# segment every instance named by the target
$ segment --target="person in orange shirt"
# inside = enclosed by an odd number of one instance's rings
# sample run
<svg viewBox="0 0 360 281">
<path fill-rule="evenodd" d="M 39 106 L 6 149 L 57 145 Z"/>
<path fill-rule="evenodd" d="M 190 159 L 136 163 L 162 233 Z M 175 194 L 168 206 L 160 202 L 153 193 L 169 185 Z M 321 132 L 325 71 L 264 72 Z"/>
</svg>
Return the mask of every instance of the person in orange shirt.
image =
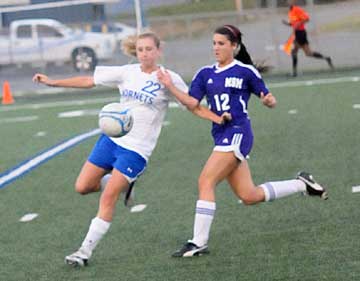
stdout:
<svg viewBox="0 0 360 281">
<path fill-rule="evenodd" d="M 294 31 L 295 38 L 294 42 L 294 46 L 291 52 L 292 59 L 293 75 L 294 77 L 297 76 L 297 64 L 298 60 L 297 55 L 299 49 L 302 49 L 307 56 L 326 60 L 330 68 L 334 69 L 331 58 L 329 56 L 325 56 L 318 52 L 313 51 L 310 49 L 309 42 L 307 38 L 307 33 L 305 28 L 305 24 L 310 20 L 310 18 L 306 11 L 299 7 L 295 5 L 297 0 L 288 0 L 289 4 L 288 21 L 284 20 L 283 21 L 284 24 L 292 27 Z"/>
</svg>

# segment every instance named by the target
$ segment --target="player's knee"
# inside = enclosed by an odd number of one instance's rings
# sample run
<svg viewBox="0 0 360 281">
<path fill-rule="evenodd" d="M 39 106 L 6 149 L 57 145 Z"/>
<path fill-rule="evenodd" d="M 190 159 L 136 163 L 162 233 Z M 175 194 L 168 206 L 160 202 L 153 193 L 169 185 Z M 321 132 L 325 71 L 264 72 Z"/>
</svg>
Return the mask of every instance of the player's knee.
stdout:
<svg viewBox="0 0 360 281">
<path fill-rule="evenodd" d="M 93 189 L 90 185 L 78 180 L 77 180 L 75 184 L 75 191 L 80 194 L 83 195 L 88 194 L 88 193 L 93 191 Z"/>
<path fill-rule="evenodd" d="M 247 193 L 237 194 L 237 195 L 242 201 L 244 205 L 252 205 L 258 203 L 259 201 L 255 193 L 253 192 L 245 192 Z"/>
<path fill-rule="evenodd" d="M 243 204 L 246 205 L 253 205 L 257 203 L 258 203 L 258 202 L 252 199 L 241 199 Z"/>
<path fill-rule="evenodd" d="M 205 177 L 201 177 L 201 175 L 198 180 L 198 183 L 199 191 L 208 191 L 206 190 L 210 191 L 213 190 L 214 184 L 211 180 Z"/>
<path fill-rule="evenodd" d="M 75 190 L 76 192 L 81 194 L 83 195 L 87 193 L 86 191 L 86 187 L 82 184 L 78 182 L 76 182 L 75 185 Z"/>
</svg>

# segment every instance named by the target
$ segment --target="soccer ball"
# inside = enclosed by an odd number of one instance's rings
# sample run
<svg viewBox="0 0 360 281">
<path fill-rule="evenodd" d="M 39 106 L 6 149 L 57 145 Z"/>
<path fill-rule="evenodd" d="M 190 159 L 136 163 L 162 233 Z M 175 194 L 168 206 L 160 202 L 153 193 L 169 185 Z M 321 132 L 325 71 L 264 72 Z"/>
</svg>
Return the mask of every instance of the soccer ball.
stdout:
<svg viewBox="0 0 360 281">
<path fill-rule="evenodd" d="M 133 125 L 133 117 L 130 108 L 125 106 L 120 103 L 111 103 L 104 106 L 101 110 L 99 114 L 99 127 L 103 133 L 110 137 L 121 137 L 127 134 L 131 129 Z"/>
</svg>

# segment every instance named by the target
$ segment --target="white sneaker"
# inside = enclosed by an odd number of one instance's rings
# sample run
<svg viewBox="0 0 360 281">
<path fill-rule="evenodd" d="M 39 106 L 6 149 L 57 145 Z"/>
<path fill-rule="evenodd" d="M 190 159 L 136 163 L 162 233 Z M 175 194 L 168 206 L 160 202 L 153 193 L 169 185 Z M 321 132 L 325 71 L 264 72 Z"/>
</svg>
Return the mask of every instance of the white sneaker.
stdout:
<svg viewBox="0 0 360 281">
<path fill-rule="evenodd" d="M 67 264 L 75 267 L 80 266 L 80 267 L 87 266 L 89 258 L 90 258 L 91 254 L 90 254 L 86 251 L 84 249 L 80 248 L 79 250 L 70 255 L 65 257 L 65 263 Z"/>
</svg>

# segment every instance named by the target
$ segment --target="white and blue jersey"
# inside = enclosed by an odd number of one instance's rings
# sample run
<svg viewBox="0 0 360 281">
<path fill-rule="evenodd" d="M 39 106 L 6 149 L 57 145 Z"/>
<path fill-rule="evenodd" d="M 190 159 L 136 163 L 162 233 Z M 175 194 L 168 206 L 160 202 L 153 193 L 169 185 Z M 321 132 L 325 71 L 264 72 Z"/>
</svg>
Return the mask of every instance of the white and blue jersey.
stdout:
<svg viewBox="0 0 360 281">
<path fill-rule="evenodd" d="M 215 144 L 214 150 L 219 151 L 234 151 L 237 157 L 242 161 L 250 153 L 253 141 L 253 136 L 250 119 L 248 113 L 248 102 L 252 93 L 259 96 L 262 91 L 265 95 L 270 92 L 265 85 L 260 74 L 255 67 L 240 62 L 235 59 L 232 63 L 222 68 L 217 65 L 207 66 L 200 69 L 193 79 L 190 89 L 189 94 L 193 97 L 200 101 L 205 97 L 208 103 L 210 110 L 219 116 L 226 112 L 230 113 L 232 117 L 231 121 L 223 125 L 213 123 L 212 134 Z"/>
<path fill-rule="evenodd" d="M 100 66 L 96 67 L 94 75 L 94 81 L 96 85 L 114 86 L 118 87 L 120 95 L 120 103 L 130 107 L 134 120 L 133 126 L 130 132 L 126 135 L 120 138 L 110 138 L 113 142 L 127 149 L 134 151 L 138 153 L 147 160 L 151 154 L 156 145 L 169 104 L 173 97 L 158 80 L 156 71 L 150 73 L 146 73 L 141 70 L 140 64 L 130 64 L 122 66 Z M 168 70 L 175 85 L 184 92 L 188 92 L 188 87 L 179 75 L 172 71 Z"/>
<path fill-rule="evenodd" d="M 119 89 L 120 97 L 120 102 L 130 108 L 134 119 L 133 126 L 129 133 L 122 137 L 118 138 L 112 138 L 102 135 L 99 139 L 88 159 L 92 163 L 106 170 L 117 169 L 127 178 L 129 182 L 133 182 L 145 169 L 147 161 L 156 145 L 169 104 L 173 97 L 160 83 L 157 78 L 156 71 L 150 73 L 146 73 L 141 70 L 140 64 L 131 64 L 122 66 L 102 66 L 96 67 L 94 75 L 94 83 L 97 85 L 114 86 Z M 178 74 L 168 70 L 175 85 L 184 92 L 188 90 L 187 86 Z"/>
</svg>

